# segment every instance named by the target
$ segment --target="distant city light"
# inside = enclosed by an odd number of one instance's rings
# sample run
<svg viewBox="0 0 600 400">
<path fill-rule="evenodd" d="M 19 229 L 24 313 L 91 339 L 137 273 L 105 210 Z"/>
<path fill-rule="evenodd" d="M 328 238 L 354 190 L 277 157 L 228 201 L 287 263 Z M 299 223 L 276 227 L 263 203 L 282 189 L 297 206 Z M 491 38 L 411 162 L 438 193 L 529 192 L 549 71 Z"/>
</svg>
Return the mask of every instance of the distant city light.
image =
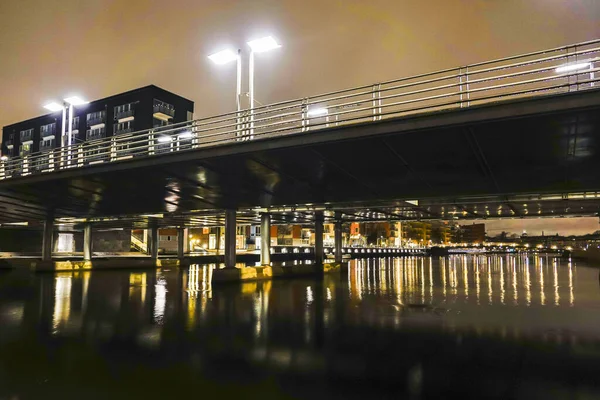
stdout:
<svg viewBox="0 0 600 400">
<path fill-rule="evenodd" d="M 269 36 L 254 40 L 247 42 L 247 43 L 251 48 L 253 52 L 258 53 L 263 52 L 282 47 L 277 42 L 272 36 Z"/>
<path fill-rule="evenodd" d="M 88 102 L 77 96 L 73 96 L 66 98 L 63 100 L 71 105 L 76 106 L 81 105 L 89 103 Z"/>
<path fill-rule="evenodd" d="M 238 56 L 236 53 L 231 50 L 225 50 L 209 55 L 208 58 L 216 64 L 219 65 L 225 64 L 232 61 L 236 60 Z"/>
<path fill-rule="evenodd" d="M 316 109 L 309 110 L 307 114 L 309 118 L 310 117 L 319 117 L 328 115 L 328 110 L 325 108 L 314 108 Z"/>
<path fill-rule="evenodd" d="M 52 112 L 54 112 L 61 111 L 63 108 L 63 106 L 55 102 L 51 102 L 47 104 L 43 106 L 43 107 Z"/>
<path fill-rule="evenodd" d="M 573 71 L 577 70 L 586 69 L 590 68 L 591 64 L 590 62 L 586 62 L 584 63 L 580 63 L 563 65 L 556 68 L 554 72 L 560 73 Z"/>
</svg>

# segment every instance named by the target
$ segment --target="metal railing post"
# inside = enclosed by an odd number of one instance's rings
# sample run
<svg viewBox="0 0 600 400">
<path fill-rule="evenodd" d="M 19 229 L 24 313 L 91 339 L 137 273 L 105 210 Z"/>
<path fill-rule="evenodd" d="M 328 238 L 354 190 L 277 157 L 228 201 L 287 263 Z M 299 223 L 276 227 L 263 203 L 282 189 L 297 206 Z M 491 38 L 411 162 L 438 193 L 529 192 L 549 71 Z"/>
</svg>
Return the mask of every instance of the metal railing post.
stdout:
<svg viewBox="0 0 600 400">
<path fill-rule="evenodd" d="M 77 163 L 78 167 L 83 166 L 83 144 L 81 144 L 78 146 L 77 153 L 78 151 Z"/>
<path fill-rule="evenodd" d="M 470 97 L 468 76 L 469 78 L 468 71 L 468 66 L 459 68 L 459 87 L 460 107 L 462 108 L 470 106 Z"/>
<path fill-rule="evenodd" d="M 22 159 L 22 175 L 27 175 L 29 171 L 28 155 L 24 155 Z"/>
<path fill-rule="evenodd" d="M 48 154 L 48 168 L 50 171 L 54 171 L 54 151 L 49 151 Z"/>
<path fill-rule="evenodd" d="M 154 144 L 154 130 L 150 130 L 149 132 L 148 139 L 148 155 L 154 155 L 155 151 Z"/>
<path fill-rule="evenodd" d="M 235 135 L 236 137 L 236 141 L 239 141 L 242 135 L 243 135 L 244 125 L 244 121 L 243 114 L 241 111 L 237 111 L 236 114 L 236 131 Z"/>
<path fill-rule="evenodd" d="M 116 160 L 117 158 L 116 140 L 113 136 L 110 140 L 110 152 L 109 159 L 111 162 Z"/>
<path fill-rule="evenodd" d="M 568 85 L 568 91 L 570 92 L 578 90 L 578 72 L 577 70 L 569 72 L 567 77 Z M 577 62 L 577 45 L 573 46 L 566 46 L 567 64 L 571 63 L 576 64 Z M 572 48 L 576 54 L 570 55 Z"/>
<path fill-rule="evenodd" d="M 304 132 L 308 131 L 308 108 L 307 104 L 308 102 L 308 98 L 306 98 L 302 100 L 301 107 L 301 118 L 302 132 Z"/>
<path fill-rule="evenodd" d="M 381 98 L 381 84 L 375 84 L 372 88 L 372 107 L 373 121 L 381 120 L 381 107 L 382 103 Z"/>
</svg>

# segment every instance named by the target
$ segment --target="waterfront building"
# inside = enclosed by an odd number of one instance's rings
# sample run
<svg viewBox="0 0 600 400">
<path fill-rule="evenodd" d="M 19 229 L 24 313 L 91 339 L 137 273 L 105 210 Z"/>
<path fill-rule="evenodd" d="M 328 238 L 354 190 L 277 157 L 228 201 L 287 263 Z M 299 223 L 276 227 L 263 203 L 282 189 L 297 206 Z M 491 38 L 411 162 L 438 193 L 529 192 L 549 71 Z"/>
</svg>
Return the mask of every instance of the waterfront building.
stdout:
<svg viewBox="0 0 600 400">
<path fill-rule="evenodd" d="M 67 136 L 70 129 L 72 145 L 76 145 L 99 139 L 132 133 L 138 131 L 164 127 L 193 119 L 194 102 L 153 85 L 143 87 L 73 107 L 73 114 L 70 119 L 67 112 L 66 121 L 63 121 L 63 113 L 58 111 L 3 127 L 1 154 L 8 159 L 19 158 L 25 159 L 29 154 L 37 152 L 49 152 L 68 143 Z M 43 158 L 36 161 L 36 165 L 27 165 L 28 168 L 41 170 L 53 160 Z M 126 143 L 114 151 L 128 158 L 128 147 Z M 99 161 L 88 155 L 87 162 Z M 69 118 L 72 124 L 69 128 Z M 78 157 L 75 152 L 72 157 Z"/>
</svg>

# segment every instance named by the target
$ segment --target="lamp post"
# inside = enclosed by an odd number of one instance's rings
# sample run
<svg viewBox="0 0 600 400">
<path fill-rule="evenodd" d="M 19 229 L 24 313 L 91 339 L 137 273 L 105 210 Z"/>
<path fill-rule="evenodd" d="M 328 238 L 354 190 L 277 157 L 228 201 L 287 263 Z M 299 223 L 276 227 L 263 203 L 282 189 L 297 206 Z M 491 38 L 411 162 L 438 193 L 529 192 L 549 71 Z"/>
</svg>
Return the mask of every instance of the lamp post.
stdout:
<svg viewBox="0 0 600 400">
<path fill-rule="evenodd" d="M 254 54 L 265 52 L 281 47 L 271 35 L 263 38 L 258 39 L 247 42 L 251 50 L 249 56 L 248 79 L 249 77 L 248 87 L 248 91 L 250 114 L 250 139 L 253 138 L 254 118 L 254 73 L 255 69 L 254 64 Z M 219 65 L 225 64 L 235 60 L 237 61 L 236 97 L 237 111 L 240 112 L 242 108 L 241 103 L 242 69 L 241 49 L 238 49 L 237 54 L 231 50 L 225 50 L 212 54 L 207 57 Z M 238 137 L 239 135 L 240 125 L 238 121 Z"/>
<path fill-rule="evenodd" d="M 65 146 L 65 136 L 67 136 L 68 155 L 68 159 L 70 159 L 70 155 L 72 143 L 72 131 L 73 111 L 73 107 L 89 103 L 78 96 L 71 96 L 64 99 L 62 105 L 56 102 L 50 102 L 43 107 L 52 112 L 62 111 L 61 143 L 61 148 Z M 66 128 L 65 120 L 67 120 L 68 132 Z M 67 109 L 68 111 L 68 121 L 67 118 Z"/>
<path fill-rule="evenodd" d="M 237 61 L 237 68 L 236 91 L 236 99 L 237 111 L 241 111 L 241 90 L 242 72 L 241 49 L 237 49 L 237 54 L 231 50 L 223 50 L 208 56 L 215 64 L 220 65 L 226 64 L 232 61 Z"/>
<path fill-rule="evenodd" d="M 254 53 L 261 53 L 276 49 L 281 47 L 272 36 L 265 37 L 247 42 L 251 49 L 249 61 L 249 87 L 250 109 L 250 139 L 253 139 L 254 131 Z"/>
</svg>

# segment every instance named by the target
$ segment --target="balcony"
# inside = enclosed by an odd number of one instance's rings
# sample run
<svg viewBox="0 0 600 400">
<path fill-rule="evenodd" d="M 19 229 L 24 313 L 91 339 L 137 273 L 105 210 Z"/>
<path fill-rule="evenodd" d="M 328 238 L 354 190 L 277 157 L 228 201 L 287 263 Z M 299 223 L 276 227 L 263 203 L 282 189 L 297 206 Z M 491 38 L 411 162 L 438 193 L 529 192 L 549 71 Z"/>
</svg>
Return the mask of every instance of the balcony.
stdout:
<svg viewBox="0 0 600 400">
<path fill-rule="evenodd" d="M 33 130 L 28 130 L 30 131 L 22 132 L 20 133 L 20 137 L 21 143 L 25 143 L 30 142 L 33 140 Z"/>
<path fill-rule="evenodd" d="M 12 139 L 8 139 L 10 140 L 6 140 L 4 143 L 7 149 L 11 149 L 14 148 L 14 140 Z"/>
<path fill-rule="evenodd" d="M 40 147 L 39 145 L 40 152 L 45 152 L 53 150 L 55 148 L 55 144 L 54 140 L 44 140 L 40 141 Z"/>
<path fill-rule="evenodd" d="M 88 119 L 87 122 L 87 126 L 89 127 L 93 127 L 103 125 L 105 124 L 105 116 L 99 116 L 101 117 L 96 117 Z"/>
<path fill-rule="evenodd" d="M 46 129 L 42 129 L 41 132 L 41 137 L 43 138 L 53 136 L 57 135 L 56 134 L 56 127 L 57 126 L 53 125 L 52 126 Z"/>
<path fill-rule="evenodd" d="M 134 109 L 130 109 L 132 110 L 123 111 L 115 113 L 115 119 L 122 122 L 121 120 L 128 119 L 133 119 L 133 118 L 135 114 L 135 110 Z"/>
<path fill-rule="evenodd" d="M 135 130 L 131 127 L 118 129 L 116 126 L 114 129 L 114 133 L 115 135 L 119 135 L 127 133 L 130 133 L 134 131 Z"/>
<path fill-rule="evenodd" d="M 86 135 L 86 140 L 88 141 L 105 138 L 104 137 L 106 136 L 105 128 L 100 128 L 102 129 L 91 130 L 87 130 Z"/>
<path fill-rule="evenodd" d="M 170 119 L 174 118 L 175 110 L 172 106 L 165 104 L 155 104 L 153 108 L 153 116 L 156 118 L 164 121 L 168 121 Z"/>
</svg>

